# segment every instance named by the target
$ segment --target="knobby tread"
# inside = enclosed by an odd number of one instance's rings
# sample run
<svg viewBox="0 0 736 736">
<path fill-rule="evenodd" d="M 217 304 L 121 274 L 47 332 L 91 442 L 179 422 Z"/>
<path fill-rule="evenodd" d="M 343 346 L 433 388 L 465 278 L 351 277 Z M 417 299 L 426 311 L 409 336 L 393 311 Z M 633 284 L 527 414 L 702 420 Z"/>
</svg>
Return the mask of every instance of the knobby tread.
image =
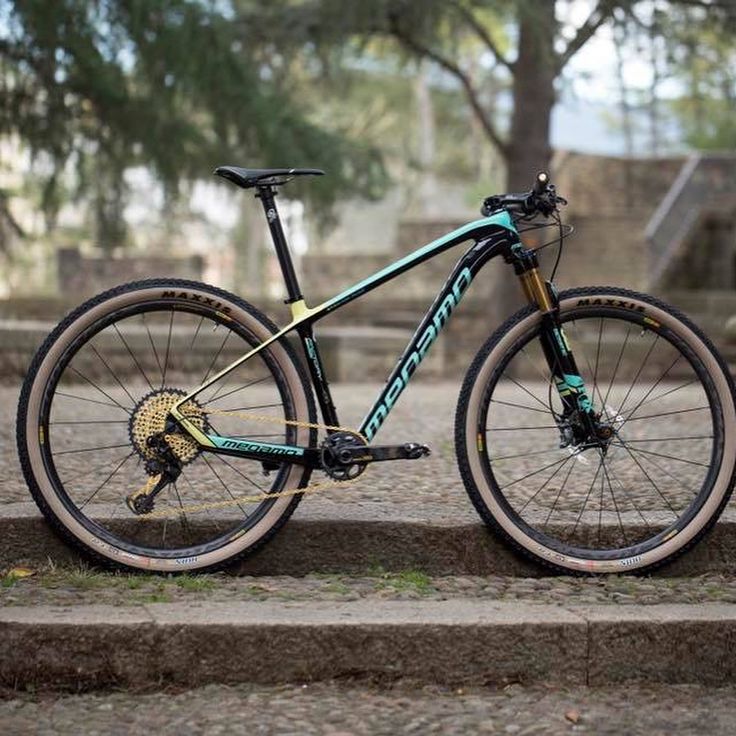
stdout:
<svg viewBox="0 0 736 736">
<path fill-rule="evenodd" d="M 487 358 L 506 333 L 535 312 L 537 307 L 528 305 L 519 310 L 494 331 L 477 353 L 467 372 L 459 395 L 455 420 L 455 432 L 456 454 L 459 470 L 466 490 L 474 507 L 491 532 L 518 555 L 558 574 L 588 576 L 600 573 L 572 569 L 558 565 L 533 553 L 515 540 L 503 529 L 487 508 L 473 478 L 467 454 L 470 442 L 466 435 L 465 426 L 470 397 L 480 371 Z M 573 288 L 559 292 L 559 301 L 571 298 L 605 294 L 644 301 L 668 313 L 692 331 L 714 357 L 726 379 L 732 399 L 736 405 L 736 391 L 733 378 L 722 356 L 707 335 L 680 310 L 653 296 L 620 287 L 593 286 Z M 717 510 L 699 532 L 687 543 L 670 555 L 652 564 L 626 571 L 638 575 L 647 574 L 669 564 L 692 549 L 711 531 L 731 497 L 736 479 L 736 467 L 734 467 L 727 492 Z"/>
<path fill-rule="evenodd" d="M 111 299 L 134 291 L 153 288 L 167 288 L 196 289 L 208 292 L 222 300 L 230 301 L 259 321 L 274 335 L 279 329 L 275 323 L 256 307 L 236 295 L 215 286 L 191 280 L 167 278 L 156 278 L 130 282 L 112 288 L 92 297 L 67 314 L 50 333 L 36 353 L 29 367 L 20 393 L 16 421 L 16 439 L 21 468 L 31 494 L 39 509 L 54 531 L 62 540 L 77 550 L 88 560 L 96 565 L 110 570 L 131 572 L 130 567 L 109 558 L 88 547 L 69 531 L 51 510 L 35 480 L 27 450 L 26 422 L 29 397 L 35 377 L 45 356 L 66 329 L 89 310 Z M 301 494 L 297 494 L 276 523 L 259 539 L 240 553 L 215 564 L 192 570 L 183 569 L 180 574 L 199 574 L 222 570 L 253 554 L 270 541 L 289 519 L 301 500 Z M 304 369 L 299 369 L 298 373 L 306 396 L 310 422 L 317 423 L 317 415 L 312 388 L 306 379 Z M 284 338 L 280 343 L 296 366 L 301 367 L 301 362 L 292 344 Z M 300 488 L 308 484 L 311 471 L 306 468 L 300 482 Z M 317 431 L 312 429 L 310 433 L 310 445 L 316 445 Z M 152 571 L 163 575 L 178 574 L 173 572 Z"/>
</svg>

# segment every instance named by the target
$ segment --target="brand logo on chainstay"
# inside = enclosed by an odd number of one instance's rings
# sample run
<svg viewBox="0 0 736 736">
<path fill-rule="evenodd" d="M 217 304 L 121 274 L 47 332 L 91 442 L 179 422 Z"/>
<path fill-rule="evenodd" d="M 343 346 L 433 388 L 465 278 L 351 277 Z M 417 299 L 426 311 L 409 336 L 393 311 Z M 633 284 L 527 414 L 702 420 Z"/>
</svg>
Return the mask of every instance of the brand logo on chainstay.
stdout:
<svg viewBox="0 0 736 736">
<path fill-rule="evenodd" d="M 390 410 L 408 383 L 414 372 L 421 362 L 460 301 L 463 294 L 472 281 L 473 276 L 469 268 L 464 268 L 452 284 L 451 288 L 430 318 L 429 322 L 416 342 L 414 349 L 403 359 L 394 373 L 393 379 L 389 379 L 389 384 L 372 414 L 362 429 L 362 434 L 370 441 L 387 416 Z"/>
<path fill-rule="evenodd" d="M 221 449 L 263 454 L 289 456 L 299 456 L 305 454 L 302 448 L 296 447 L 227 438 L 210 436 L 209 438 L 217 448 Z"/>
</svg>

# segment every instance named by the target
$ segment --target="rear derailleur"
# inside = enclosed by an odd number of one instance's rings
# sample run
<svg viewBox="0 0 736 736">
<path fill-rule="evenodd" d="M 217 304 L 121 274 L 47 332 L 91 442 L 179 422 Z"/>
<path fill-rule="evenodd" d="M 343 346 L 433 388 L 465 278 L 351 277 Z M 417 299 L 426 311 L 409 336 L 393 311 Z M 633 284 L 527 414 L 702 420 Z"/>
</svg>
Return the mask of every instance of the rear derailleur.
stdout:
<svg viewBox="0 0 736 736">
<path fill-rule="evenodd" d="M 146 441 L 147 445 L 154 452 L 154 457 L 145 461 L 145 471 L 150 477 L 147 483 L 141 488 L 126 497 L 126 503 L 129 509 L 136 515 L 143 515 L 151 513 L 154 509 L 156 496 L 168 485 L 176 482 L 182 470 L 182 465 L 178 458 L 165 439 L 166 432 L 151 435 Z"/>
</svg>

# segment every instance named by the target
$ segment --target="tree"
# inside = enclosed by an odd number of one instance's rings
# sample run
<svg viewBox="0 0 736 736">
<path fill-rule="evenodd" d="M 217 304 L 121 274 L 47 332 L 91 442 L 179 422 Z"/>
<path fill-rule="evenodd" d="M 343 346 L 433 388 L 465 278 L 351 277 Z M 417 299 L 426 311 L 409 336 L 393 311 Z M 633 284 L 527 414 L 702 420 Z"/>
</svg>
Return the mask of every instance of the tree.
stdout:
<svg viewBox="0 0 736 736">
<path fill-rule="evenodd" d="M 51 226 L 59 204 L 60 182 L 71 168 L 74 172 L 75 196 L 90 196 L 94 207 L 98 244 L 109 250 L 123 242 L 125 234 L 122 214 L 126 191 L 123 173 L 137 164 L 149 167 L 170 198 L 177 195 L 181 183 L 208 176 L 217 163 L 241 163 L 245 165 L 321 165 L 332 175 L 307 187 L 295 182 L 295 189 L 319 205 L 328 205 L 341 193 L 375 194 L 383 183 L 383 172 L 378 152 L 311 122 L 308 111 L 291 105 L 274 80 L 274 74 L 260 48 L 244 43 L 226 3 L 209 0 L 55 0 L 0 0 L 0 136 L 17 136 L 32 153 L 44 178 L 42 205 Z"/>
</svg>

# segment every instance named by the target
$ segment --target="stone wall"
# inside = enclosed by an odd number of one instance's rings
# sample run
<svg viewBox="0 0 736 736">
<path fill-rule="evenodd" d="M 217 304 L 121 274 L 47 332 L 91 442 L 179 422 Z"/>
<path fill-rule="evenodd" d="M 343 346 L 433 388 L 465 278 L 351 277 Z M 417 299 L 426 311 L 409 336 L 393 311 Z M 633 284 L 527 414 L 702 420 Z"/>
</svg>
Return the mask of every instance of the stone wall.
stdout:
<svg viewBox="0 0 736 736">
<path fill-rule="evenodd" d="M 127 256 L 111 258 L 107 257 L 83 255 L 77 248 L 62 248 L 57 251 L 58 285 L 60 295 L 73 294 L 77 297 L 86 297 L 125 282 L 156 277 L 168 277 L 201 280 L 203 271 L 203 260 L 201 256 L 182 257 L 150 256 Z"/>
</svg>

